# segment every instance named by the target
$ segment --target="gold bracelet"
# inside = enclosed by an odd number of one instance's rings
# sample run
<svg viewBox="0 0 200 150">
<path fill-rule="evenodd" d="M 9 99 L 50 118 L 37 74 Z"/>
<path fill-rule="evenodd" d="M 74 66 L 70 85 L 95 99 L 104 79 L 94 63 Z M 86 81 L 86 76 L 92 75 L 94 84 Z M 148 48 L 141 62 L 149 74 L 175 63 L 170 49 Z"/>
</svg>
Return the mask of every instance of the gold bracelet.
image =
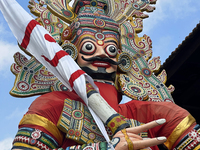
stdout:
<svg viewBox="0 0 200 150">
<path fill-rule="evenodd" d="M 128 144 L 128 148 L 129 150 L 133 150 L 133 144 L 131 140 L 129 138 L 127 134 L 126 129 L 122 129 L 121 132 L 123 133 Z"/>
</svg>

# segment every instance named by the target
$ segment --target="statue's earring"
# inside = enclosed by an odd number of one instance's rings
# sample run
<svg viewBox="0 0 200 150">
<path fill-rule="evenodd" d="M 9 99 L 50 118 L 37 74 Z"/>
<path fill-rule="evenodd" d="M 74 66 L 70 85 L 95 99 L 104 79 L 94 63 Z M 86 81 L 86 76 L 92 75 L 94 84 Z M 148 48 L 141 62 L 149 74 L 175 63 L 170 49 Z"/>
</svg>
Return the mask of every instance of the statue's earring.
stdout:
<svg viewBox="0 0 200 150">
<path fill-rule="evenodd" d="M 121 71 L 126 72 L 130 71 L 130 70 L 132 66 L 133 61 L 131 57 L 129 56 L 131 55 L 125 52 L 122 52 L 118 54 L 117 59 L 118 62 L 121 62 L 118 66 Z"/>
<path fill-rule="evenodd" d="M 63 31 L 61 34 L 61 41 L 64 42 L 66 40 L 70 40 L 72 37 L 72 32 L 70 27 L 68 25 Z"/>
<path fill-rule="evenodd" d="M 76 46 L 68 41 L 65 41 L 61 46 L 63 50 L 67 52 L 75 61 L 78 55 L 78 51 Z"/>
</svg>

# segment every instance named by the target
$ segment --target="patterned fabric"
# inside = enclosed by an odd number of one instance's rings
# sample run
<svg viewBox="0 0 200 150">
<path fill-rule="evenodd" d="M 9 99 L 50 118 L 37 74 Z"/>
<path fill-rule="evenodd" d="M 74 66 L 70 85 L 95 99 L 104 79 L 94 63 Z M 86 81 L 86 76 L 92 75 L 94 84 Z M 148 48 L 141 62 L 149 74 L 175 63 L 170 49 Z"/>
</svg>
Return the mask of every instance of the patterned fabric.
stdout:
<svg viewBox="0 0 200 150">
<path fill-rule="evenodd" d="M 76 30 L 77 28 L 77 23 L 79 23 L 79 27 L 84 27 L 101 28 L 107 30 L 109 30 L 117 32 L 119 31 L 119 26 L 115 21 L 111 19 L 107 16 L 104 16 L 99 13 L 101 10 L 103 15 L 103 10 L 96 8 L 95 10 L 94 7 L 86 7 L 85 6 L 84 11 L 81 12 L 82 14 L 78 16 L 78 17 L 74 20 L 79 22 L 73 22 L 71 28 L 72 26 L 72 30 L 74 29 L 73 27 L 75 27 Z M 90 14 L 94 14 L 94 9 L 95 11 L 95 12 L 101 15 L 100 17 L 92 15 Z"/>
<path fill-rule="evenodd" d="M 24 127 L 19 129 L 15 137 L 13 144 L 13 149 L 16 148 L 24 147 L 39 150 L 39 149 L 50 150 L 58 147 L 58 144 L 52 137 L 45 133 L 37 129 L 30 128 Z"/>
<path fill-rule="evenodd" d="M 112 148 L 106 143 L 108 142 L 100 142 L 98 143 L 91 143 L 87 144 L 79 145 L 68 147 L 67 146 L 66 150 L 109 150 Z M 119 138 L 116 138 L 112 139 L 111 144 L 114 146 L 112 147 L 116 147 L 117 143 L 118 144 L 120 140 Z M 57 150 L 65 150 L 62 148 L 57 148 L 59 149 L 54 149 Z"/>
<path fill-rule="evenodd" d="M 124 117 L 119 114 L 115 114 L 113 115 L 107 120 L 105 124 L 107 125 L 112 132 L 114 134 L 115 134 L 119 131 L 128 127 L 129 127 L 129 124 L 125 121 L 125 117 Z"/>
<path fill-rule="evenodd" d="M 71 25 L 73 31 L 74 28 L 73 27 L 77 28 L 77 23 L 78 23 L 80 27 L 87 27 L 102 28 L 104 29 L 118 32 L 119 30 L 119 24 L 112 19 L 111 19 L 109 15 L 106 14 L 107 5 L 106 2 L 100 1 L 91 1 L 83 0 L 85 1 L 80 1 L 77 3 L 79 4 L 74 6 L 75 11 L 78 15 L 77 17 Z"/>
<path fill-rule="evenodd" d="M 199 150 L 200 148 L 200 125 L 196 125 L 193 130 L 190 131 L 179 143 L 174 149 L 175 150 Z"/>
<path fill-rule="evenodd" d="M 196 121 L 190 113 L 189 115 L 182 120 L 174 129 L 171 133 L 166 142 L 164 143 L 165 145 L 168 149 L 172 149 L 172 148 L 174 144 L 181 135 L 191 126 L 192 126 L 192 124 L 196 122 Z"/>
<path fill-rule="evenodd" d="M 99 129 L 96 124 L 87 107 L 81 102 L 69 99 L 65 99 L 63 110 L 57 125 L 59 129 L 65 133 L 66 133 L 66 138 L 71 139 L 77 142 L 78 143 L 84 144 L 89 143 L 96 143 L 100 142 L 105 141 L 105 140 Z M 127 119 L 126 122 L 132 127 L 141 125 L 143 124 L 133 119 Z M 106 125 L 107 132 L 111 139 L 113 135 L 110 129 Z M 140 134 L 143 137 L 147 137 L 147 133 L 145 132 Z"/>
<path fill-rule="evenodd" d="M 89 98 L 92 94 L 97 93 L 97 92 L 90 83 L 86 81 L 86 85 L 87 97 Z"/>
<path fill-rule="evenodd" d="M 63 111 L 61 116 L 58 122 L 58 128 L 64 132 L 68 134 L 66 134 L 66 138 L 68 138 L 74 140 L 79 143 L 96 143 L 105 140 L 99 129 L 96 124 L 87 107 L 82 103 L 81 102 L 68 99 L 65 99 Z"/>
<path fill-rule="evenodd" d="M 36 114 L 28 114 L 24 115 L 24 116 L 20 122 L 19 125 L 30 125 L 43 127 L 45 129 L 50 133 L 58 140 L 59 144 L 61 144 L 63 140 L 63 136 L 61 132 L 54 123 L 53 123 L 46 118 Z"/>
<path fill-rule="evenodd" d="M 105 142 L 99 142 L 101 143 L 97 143 L 83 144 L 81 147 L 80 145 L 76 146 L 67 147 L 66 150 L 107 150 L 108 144 Z"/>
</svg>

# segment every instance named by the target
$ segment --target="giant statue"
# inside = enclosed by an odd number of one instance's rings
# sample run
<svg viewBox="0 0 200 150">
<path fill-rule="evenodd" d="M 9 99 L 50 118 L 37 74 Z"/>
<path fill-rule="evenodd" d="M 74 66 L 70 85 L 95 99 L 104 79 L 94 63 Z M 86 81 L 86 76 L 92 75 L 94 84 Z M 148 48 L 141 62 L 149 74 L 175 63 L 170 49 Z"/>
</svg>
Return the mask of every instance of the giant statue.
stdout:
<svg viewBox="0 0 200 150">
<path fill-rule="evenodd" d="M 166 87 L 165 83 L 167 78 L 164 69 L 157 77 L 154 73 L 158 71 L 160 67 L 160 61 L 158 56 L 150 60 L 152 53 L 151 47 L 152 43 L 150 37 L 146 35 L 139 37 L 138 34 L 143 30 L 143 20 L 149 16 L 145 12 L 152 12 L 155 8 L 150 5 L 157 3 L 156 0 L 75 0 L 71 8 L 68 0 L 38 0 L 38 3 L 33 0 L 29 1 L 29 10 L 37 17 L 33 18 L 14 0 L 0 0 L 0 8 L 13 33 L 17 39 L 19 46 L 25 53 L 32 58 L 28 59 L 19 52 L 14 55 L 15 63 L 11 67 L 11 71 L 15 74 L 16 78 L 14 86 L 10 92 L 11 95 L 17 97 L 29 97 L 35 95 L 41 95 L 33 101 L 26 113 L 20 121 L 18 130 L 13 142 L 12 150 L 108 150 L 113 149 L 120 150 L 151 149 L 155 150 L 160 148 L 164 149 L 185 150 L 192 149 L 196 150 L 200 149 L 200 127 L 192 116 L 185 110 L 175 104 L 171 95 L 174 89 L 172 85 Z M 120 104 L 123 95 L 127 96 L 133 100 L 126 103 Z"/>
</svg>

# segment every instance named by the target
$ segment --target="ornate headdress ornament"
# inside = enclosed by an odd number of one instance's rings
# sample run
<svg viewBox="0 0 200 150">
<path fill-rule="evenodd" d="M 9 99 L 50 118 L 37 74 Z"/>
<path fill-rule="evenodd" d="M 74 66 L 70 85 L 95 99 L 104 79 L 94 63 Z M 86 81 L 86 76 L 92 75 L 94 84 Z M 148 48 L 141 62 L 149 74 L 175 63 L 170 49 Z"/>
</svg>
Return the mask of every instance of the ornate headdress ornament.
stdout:
<svg viewBox="0 0 200 150">
<path fill-rule="evenodd" d="M 144 18 L 148 17 L 148 15 L 144 14 L 145 11 L 150 12 L 156 9 L 149 4 L 154 4 L 157 0 L 134 0 L 130 1 L 118 0 L 106 0 L 108 1 L 100 0 L 78 0 L 73 3 L 73 7 L 69 6 L 69 0 L 39 0 L 39 4 L 32 0 L 30 0 L 29 8 L 34 15 L 39 16 L 36 20 L 48 30 L 54 38 L 62 47 L 66 51 L 67 51 L 75 60 L 78 54 L 76 46 L 77 39 L 79 34 L 84 34 L 84 32 L 90 32 L 94 37 L 100 41 L 104 39 L 107 33 L 101 30 L 112 31 L 113 35 L 119 40 L 121 48 L 118 55 L 118 61 L 123 62 L 118 66 L 120 70 L 116 78 L 116 84 L 119 89 L 124 94 L 134 99 L 154 101 L 174 101 L 170 94 L 174 90 L 174 86 L 165 87 L 166 77 L 166 73 L 164 70 L 157 76 L 152 73 L 159 70 L 161 64 L 159 58 L 159 57 L 154 58 L 148 62 L 152 55 L 152 49 L 151 51 L 152 43 L 150 37 L 146 35 L 142 37 L 138 37 L 138 33 L 142 31 L 143 27 L 143 23 L 142 22 Z M 49 92 L 53 90 L 66 90 L 66 87 L 45 69 L 45 67 L 39 68 L 40 64 L 33 58 L 28 61 L 25 57 L 18 53 L 14 56 L 17 63 L 12 65 L 12 71 L 17 75 L 15 85 L 11 91 L 11 94 L 15 96 L 29 96 Z M 26 64 L 33 64 L 33 62 L 38 65 L 34 65 L 40 70 L 35 70 L 37 76 L 49 76 L 49 84 L 45 84 L 45 87 L 41 89 L 41 84 L 48 79 L 46 78 L 41 78 L 41 83 L 30 76 L 30 78 L 24 78 L 24 72 L 30 73 L 22 67 Z M 19 88 L 22 83 L 26 82 L 31 81 L 30 85 L 26 87 L 35 87 L 33 88 L 27 88 L 26 90 Z M 24 63 L 20 62 L 20 58 L 24 58 Z M 27 81 L 21 81 L 21 79 L 26 79 Z M 46 75 L 40 75 L 41 72 Z M 66 23 L 71 24 L 69 27 Z M 43 7 L 44 4 L 48 7 Z M 21 94 L 15 94 L 17 93 L 23 93 Z"/>
<path fill-rule="evenodd" d="M 116 40 L 117 42 L 119 39 L 119 35 L 118 30 L 119 32 L 119 26 L 117 22 L 116 22 L 108 16 L 107 16 L 105 11 L 107 10 L 107 3 L 104 1 L 84 0 L 75 1 L 75 2 L 73 6 L 74 10 L 77 15 L 77 16 L 71 24 L 70 28 L 72 33 L 71 43 L 75 43 L 76 46 L 80 35 L 84 35 L 85 33 L 90 34 L 91 34 L 91 36 L 95 37 L 98 42 L 99 45 L 103 44 L 103 39 L 104 41 L 105 37 L 114 37 Z M 114 32 L 104 32 L 103 34 L 102 30 L 112 31 Z"/>
</svg>

